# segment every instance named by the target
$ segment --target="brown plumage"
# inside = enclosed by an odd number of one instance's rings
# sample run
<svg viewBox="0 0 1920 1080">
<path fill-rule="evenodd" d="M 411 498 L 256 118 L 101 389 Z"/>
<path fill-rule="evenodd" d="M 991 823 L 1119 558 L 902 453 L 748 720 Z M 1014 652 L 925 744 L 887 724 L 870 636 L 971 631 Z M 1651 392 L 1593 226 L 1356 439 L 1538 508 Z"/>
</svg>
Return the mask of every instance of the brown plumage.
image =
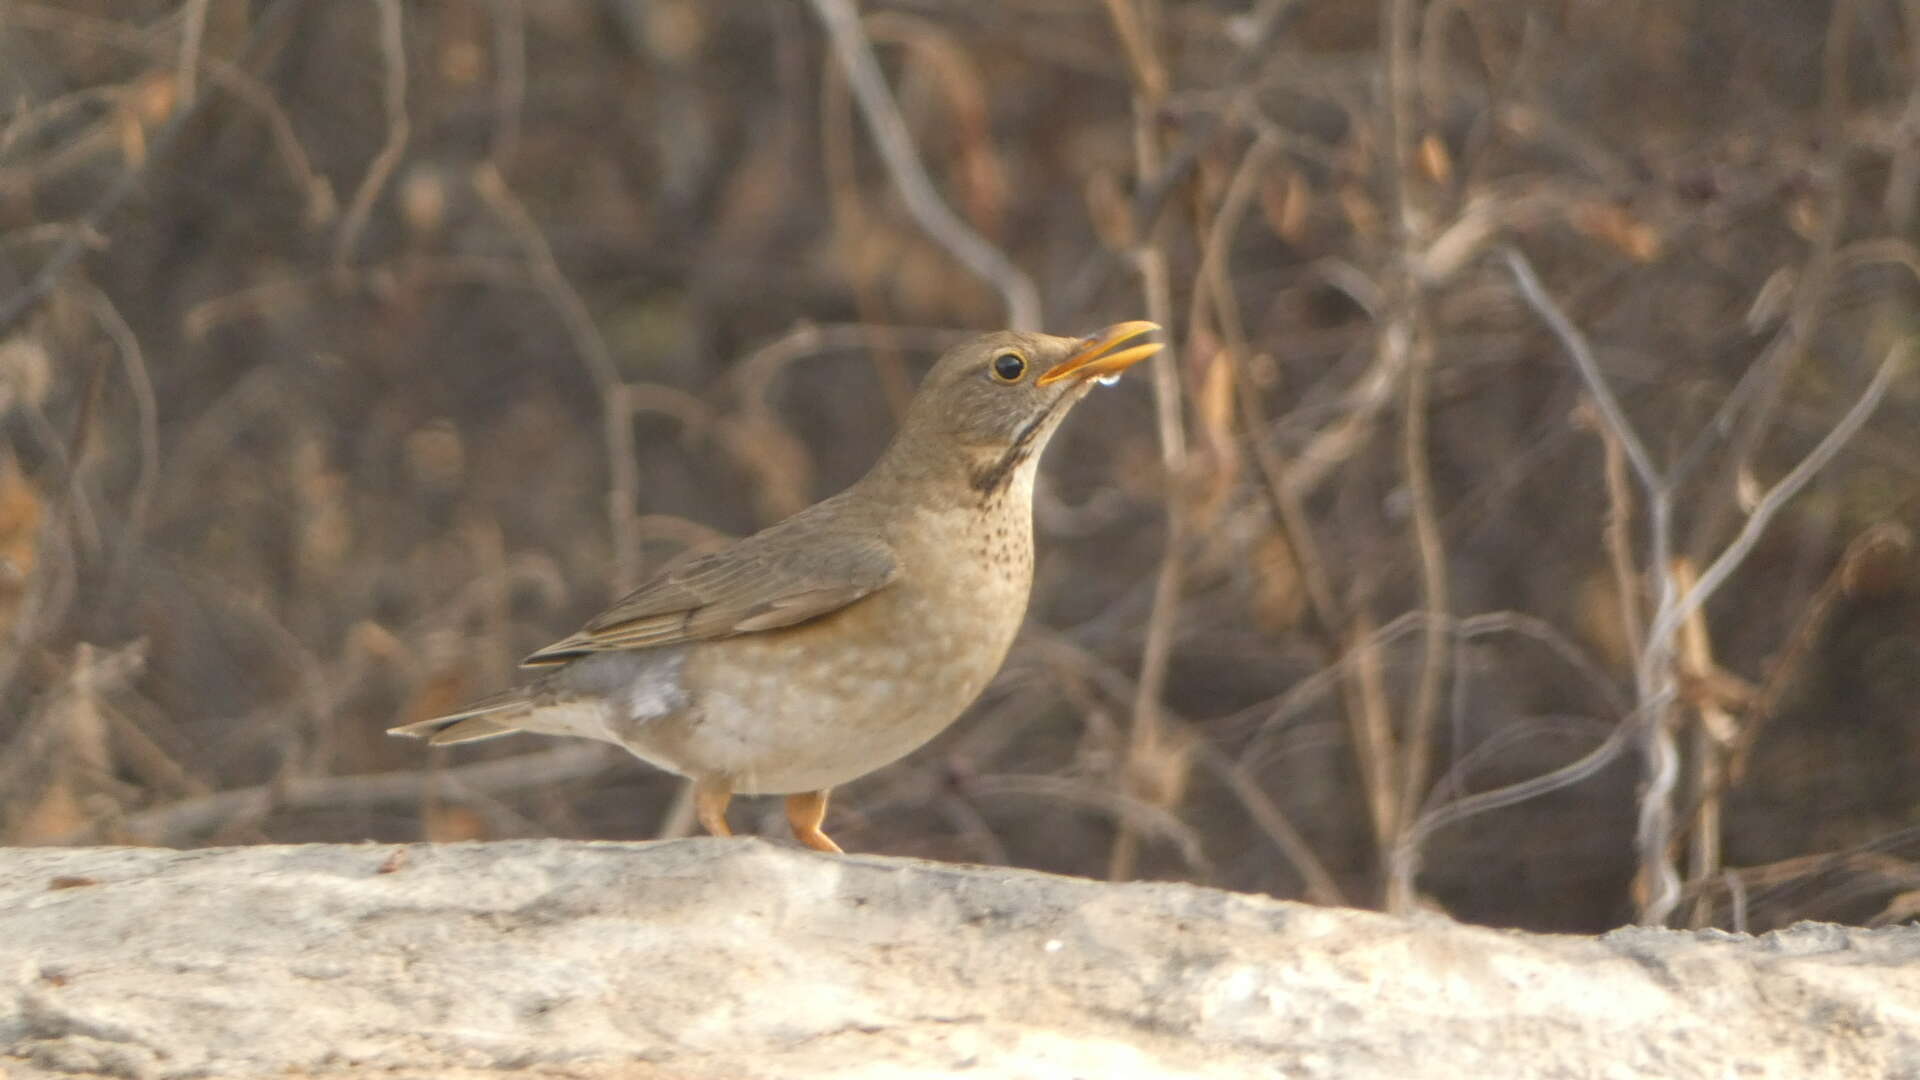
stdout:
<svg viewBox="0 0 1920 1080">
<path fill-rule="evenodd" d="M 929 373 L 893 441 L 870 472 L 850 488 L 771 527 L 660 575 L 588 622 L 580 631 L 532 654 L 523 663 L 543 672 L 526 685 L 492 696 L 451 715 L 394 729 L 442 745 L 522 731 L 599 737 L 695 781 L 698 815 L 710 832 L 727 834 L 724 810 L 733 793 L 786 794 L 794 834 L 810 847 L 839 850 L 820 830 L 828 789 L 896 760 L 948 726 L 994 675 L 1022 620 L 1031 584 L 1031 492 L 1036 460 L 1067 411 L 1092 387 L 1160 349 L 1153 343 L 1126 345 L 1156 326 L 1133 321 L 1083 340 L 1009 331 L 985 335 L 947 352 Z"/>
</svg>

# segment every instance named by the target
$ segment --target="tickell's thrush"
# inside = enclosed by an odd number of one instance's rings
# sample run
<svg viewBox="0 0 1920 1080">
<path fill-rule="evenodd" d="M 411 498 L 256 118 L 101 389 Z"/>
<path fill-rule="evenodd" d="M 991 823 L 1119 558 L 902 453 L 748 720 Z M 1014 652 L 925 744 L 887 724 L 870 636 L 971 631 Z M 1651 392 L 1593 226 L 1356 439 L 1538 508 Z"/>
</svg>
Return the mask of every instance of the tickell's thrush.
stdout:
<svg viewBox="0 0 1920 1080">
<path fill-rule="evenodd" d="M 948 726 L 984 688 L 1001 663 L 1025 615 L 1032 575 L 1031 501 L 1037 458 L 1066 414 L 1091 388 L 1161 349 L 1154 343 L 1128 344 L 1158 327 L 1136 320 L 1083 339 L 1014 332 L 990 333 L 959 346 L 939 359 L 914 398 L 897 435 L 872 469 L 852 487 L 762 531 L 656 577 L 590 621 L 581 631 L 527 657 L 525 666 L 548 669 L 532 681 L 451 715 L 392 729 L 445 745 L 520 731 L 591 737 L 618 744 L 650 763 L 693 779 L 698 818 L 715 835 L 728 835 L 725 811 L 732 794 L 784 794 L 795 837 L 817 850 L 840 850 L 821 830 L 830 789 L 899 759 Z"/>
</svg>

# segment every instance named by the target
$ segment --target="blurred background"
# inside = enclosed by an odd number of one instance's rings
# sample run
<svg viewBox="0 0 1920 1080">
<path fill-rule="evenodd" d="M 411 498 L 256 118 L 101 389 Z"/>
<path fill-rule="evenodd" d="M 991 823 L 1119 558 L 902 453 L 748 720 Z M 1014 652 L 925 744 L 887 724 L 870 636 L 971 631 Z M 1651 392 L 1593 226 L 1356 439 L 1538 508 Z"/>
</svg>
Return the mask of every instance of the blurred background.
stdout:
<svg viewBox="0 0 1920 1080">
<path fill-rule="evenodd" d="M 827 828 L 850 850 L 1210 885 L 1533 928 L 1594 931 L 1632 920 L 1763 929 L 1801 918 L 1888 923 L 1920 914 L 1920 380 L 1906 359 L 1920 259 L 1920 5 L 1889 0 L 1384 0 L 862 0 L 353 0 L 5 0 L 0 29 L 0 843 L 179 845 L 552 836 L 635 840 L 686 830 L 679 783 L 608 747 L 527 736 L 438 751 L 382 733 L 508 685 L 516 663 L 679 555 L 768 524 L 854 480 L 885 444 L 920 371 L 965 333 L 1025 321 L 1076 334 L 1128 317 L 1164 322 L 1174 349 L 1076 411 L 1043 463 L 1030 623 L 991 690 L 926 750 L 838 792 Z M 783 836 L 777 799 L 735 805 L 736 828 Z"/>
</svg>

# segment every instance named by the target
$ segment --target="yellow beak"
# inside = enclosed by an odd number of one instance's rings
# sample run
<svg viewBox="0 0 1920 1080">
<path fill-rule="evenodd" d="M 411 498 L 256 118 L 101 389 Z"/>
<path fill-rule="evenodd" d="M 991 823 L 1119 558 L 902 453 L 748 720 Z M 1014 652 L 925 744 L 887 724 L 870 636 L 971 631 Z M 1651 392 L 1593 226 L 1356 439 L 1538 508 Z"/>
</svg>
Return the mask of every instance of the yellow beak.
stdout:
<svg viewBox="0 0 1920 1080">
<path fill-rule="evenodd" d="M 1160 351 L 1163 343 L 1150 342 L 1119 349 L 1120 345 L 1143 334 L 1160 330 L 1157 324 L 1147 321 L 1130 321 L 1111 326 L 1091 337 L 1082 340 L 1080 347 L 1066 359 L 1037 378 L 1036 385 L 1045 386 L 1071 376 L 1083 379 L 1116 377 L 1128 367 Z"/>
</svg>

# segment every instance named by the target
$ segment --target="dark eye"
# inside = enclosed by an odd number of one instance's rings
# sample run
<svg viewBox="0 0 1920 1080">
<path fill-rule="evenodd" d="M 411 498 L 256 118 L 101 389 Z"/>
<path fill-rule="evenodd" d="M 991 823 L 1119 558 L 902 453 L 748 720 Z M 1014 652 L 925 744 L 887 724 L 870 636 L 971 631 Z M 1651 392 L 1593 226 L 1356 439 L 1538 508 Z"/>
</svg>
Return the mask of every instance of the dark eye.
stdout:
<svg viewBox="0 0 1920 1080">
<path fill-rule="evenodd" d="M 1005 352 L 994 357 L 991 366 L 992 373 L 997 380 L 1008 383 L 1016 382 L 1023 376 L 1027 368 L 1027 363 L 1024 357 L 1014 352 Z"/>
</svg>

